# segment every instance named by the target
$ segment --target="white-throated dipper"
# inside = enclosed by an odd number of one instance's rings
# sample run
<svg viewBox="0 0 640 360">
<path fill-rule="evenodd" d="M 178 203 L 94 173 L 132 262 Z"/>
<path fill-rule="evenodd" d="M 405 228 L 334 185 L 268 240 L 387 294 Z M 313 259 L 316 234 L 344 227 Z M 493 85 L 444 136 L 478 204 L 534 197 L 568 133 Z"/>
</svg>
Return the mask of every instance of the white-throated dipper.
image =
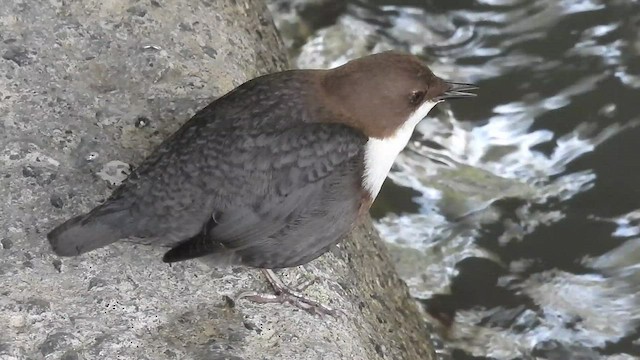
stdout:
<svg viewBox="0 0 640 360">
<path fill-rule="evenodd" d="M 476 86 L 445 81 L 436 76 L 415 56 L 394 52 L 385 52 L 354 60 L 332 70 L 290 70 L 258 77 L 241 85 L 199 111 L 140 164 L 106 201 L 86 214 L 70 219 L 50 232 L 47 237 L 55 253 L 61 256 L 75 256 L 127 238 L 144 239 L 145 243 L 172 247 L 163 257 L 164 262 L 175 262 L 209 255 L 226 264 L 239 264 L 265 269 L 292 267 L 306 263 L 320 256 L 350 232 L 375 199 L 397 155 L 406 146 L 415 127 L 436 104 L 446 99 L 471 97 Z M 266 275 L 276 291 L 284 296 L 295 296 L 297 305 L 330 310 L 290 290 L 267 270 Z"/>
</svg>

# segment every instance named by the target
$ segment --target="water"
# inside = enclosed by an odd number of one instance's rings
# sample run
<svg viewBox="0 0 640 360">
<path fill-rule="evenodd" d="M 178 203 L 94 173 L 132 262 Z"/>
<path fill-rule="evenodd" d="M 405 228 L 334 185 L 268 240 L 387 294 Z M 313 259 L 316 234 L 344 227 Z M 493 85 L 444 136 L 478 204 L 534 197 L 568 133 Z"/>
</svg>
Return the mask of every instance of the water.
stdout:
<svg viewBox="0 0 640 360">
<path fill-rule="evenodd" d="M 286 0 L 271 1 L 297 67 L 335 67 L 354 57 L 389 49 L 407 50 L 423 58 L 437 75 L 450 80 L 479 84 L 479 98 L 440 105 L 420 126 L 408 148 L 401 154 L 372 212 L 380 230 L 397 260 L 398 270 L 410 286 L 413 294 L 441 324 L 441 334 L 454 359 L 640 359 L 640 65 L 640 1 L 624 0 L 474 0 L 454 1 L 383 0 L 353 1 L 333 6 L 330 12 L 307 11 L 301 19 L 295 13 L 302 8 Z"/>
</svg>

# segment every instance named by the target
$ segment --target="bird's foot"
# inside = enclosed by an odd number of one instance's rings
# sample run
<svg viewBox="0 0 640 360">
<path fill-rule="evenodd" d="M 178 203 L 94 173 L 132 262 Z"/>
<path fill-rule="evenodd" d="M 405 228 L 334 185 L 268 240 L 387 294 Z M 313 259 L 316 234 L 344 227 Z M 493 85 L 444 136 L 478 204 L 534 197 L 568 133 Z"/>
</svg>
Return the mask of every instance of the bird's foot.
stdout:
<svg viewBox="0 0 640 360">
<path fill-rule="evenodd" d="M 262 269 L 263 273 L 274 290 L 275 294 L 262 294 L 255 292 L 245 292 L 238 295 L 237 299 L 245 298 L 256 303 L 288 303 L 308 312 L 314 314 L 337 316 L 345 313 L 341 310 L 332 308 L 321 303 L 311 299 L 301 292 L 307 288 L 315 282 L 315 279 L 305 281 L 298 286 L 295 290 L 284 284 L 272 270 L 266 269 Z"/>
</svg>

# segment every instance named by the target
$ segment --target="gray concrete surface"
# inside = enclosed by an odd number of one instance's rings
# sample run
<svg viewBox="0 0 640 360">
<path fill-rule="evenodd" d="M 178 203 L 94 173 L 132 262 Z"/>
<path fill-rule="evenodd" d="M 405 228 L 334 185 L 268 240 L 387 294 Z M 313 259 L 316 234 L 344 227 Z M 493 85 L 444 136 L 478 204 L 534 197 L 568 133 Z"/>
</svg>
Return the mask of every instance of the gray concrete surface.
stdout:
<svg viewBox="0 0 640 360">
<path fill-rule="evenodd" d="M 432 356 L 427 329 L 405 287 L 393 270 L 383 245 L 369 223 L 357 231 L 340 249 L 300 269 L 284 270 L 284 281 L 295 282 L 302 277 L 318 277 L 308 294 L 343 310 L 349 315 L 339 318 L 313 316 L 283 304 L 260 305 L 241 300 L 233 305 L 224 298 L 248 290 L 269 290 L 257 271 L 243 268 L 217 269 L 202 261 L 190 261 L 169 266 L 161 262 L 162 250 L 123 242 L 76 258 L 58 258 L 51 253 L 44 235 L 58 222 L 96 206 L 151 149 L 206 103 L 253 76 L 285 68 L 287 59 L 262 0 L 147 0 L 120 0 L 1 1 L 0 12 L 0 272 L 0 359 L 428 359 Z"/>
</svg>

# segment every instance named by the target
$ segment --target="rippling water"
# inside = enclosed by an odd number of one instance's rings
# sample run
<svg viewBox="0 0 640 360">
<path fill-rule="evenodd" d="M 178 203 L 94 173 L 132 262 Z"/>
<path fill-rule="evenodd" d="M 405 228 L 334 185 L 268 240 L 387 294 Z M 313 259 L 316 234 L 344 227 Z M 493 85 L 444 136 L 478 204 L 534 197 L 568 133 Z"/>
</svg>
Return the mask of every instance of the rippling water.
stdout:
<svg viewBox="0 0 640 360">
<path fill-rule="evenodd" d="M 297 67 L 334 67 L 358 56 L 389 49 L 400 49 L 421 56 L 441 78 L 479 84 L 479 98 L 442 105 L 421 123 L 408 149 L 401 154 L 373 210 L 379 228 L 397 260 L 398 270 L 430 313 L 442 323 L 442 334 L 455 359 L 640 359 L 640 23 L 640 2 L 628 0 L 481 0 L 449 1 L 387 0 L 354 1 L 333 7 L 331 12 L 308 11 L 302 18 L 297 16 L 301 1 L 272 0 L 272 5 Z"/>
</svg>

